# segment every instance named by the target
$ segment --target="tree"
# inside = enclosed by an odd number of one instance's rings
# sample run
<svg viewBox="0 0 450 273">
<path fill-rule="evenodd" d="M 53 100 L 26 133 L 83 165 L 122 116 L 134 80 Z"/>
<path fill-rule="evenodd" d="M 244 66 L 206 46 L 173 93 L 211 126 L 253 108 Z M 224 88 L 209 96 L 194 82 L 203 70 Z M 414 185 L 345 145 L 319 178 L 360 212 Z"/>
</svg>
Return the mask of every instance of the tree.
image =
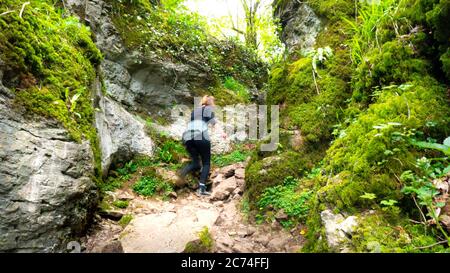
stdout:
<svg viewBox="0 0 450 273">
<path fill-rule="evenodd" d="M 247 47 L 257 50 L 258 46 L 258 37 L 257 30 L 258 12 L 261 5 L 262 0 L 240 0 L 245 14 L 245 18 L 246 26 L 245 31 L 238 29 L 232 21 L 233 26 L 233 30 L 241 34 L 245 37 L 245 40 Z"/>
</svg>

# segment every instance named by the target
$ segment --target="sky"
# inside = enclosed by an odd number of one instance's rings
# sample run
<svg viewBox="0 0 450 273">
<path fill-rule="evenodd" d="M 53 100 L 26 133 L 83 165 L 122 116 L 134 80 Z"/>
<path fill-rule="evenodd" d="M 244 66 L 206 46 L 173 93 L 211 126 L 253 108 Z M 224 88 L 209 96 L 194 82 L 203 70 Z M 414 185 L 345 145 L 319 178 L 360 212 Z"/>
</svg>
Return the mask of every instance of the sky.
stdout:
<svg viewBox="0 0 450 273">
<path fill-rule="evenodd" d="M 219 18 L 225 16 L 229 16 L 230 13 L 234 15 L 239 14 L 243 17 L 243 10 L 239 0 L 186 0 L 185 4 L 189 9 L 197 12 L 202 15 L 206 17 L 213 18 Z"/>
</svg>

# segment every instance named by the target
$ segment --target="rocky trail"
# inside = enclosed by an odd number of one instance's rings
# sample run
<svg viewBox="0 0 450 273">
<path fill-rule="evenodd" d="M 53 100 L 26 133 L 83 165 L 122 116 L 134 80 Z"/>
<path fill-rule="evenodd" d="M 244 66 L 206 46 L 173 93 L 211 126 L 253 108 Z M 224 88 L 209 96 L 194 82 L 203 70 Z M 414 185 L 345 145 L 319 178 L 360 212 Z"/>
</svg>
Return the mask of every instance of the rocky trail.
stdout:
<svg viewBox="0 0 450 273">
<path fill-rule="evenodd" d="M 153 198 L 144 198 L 135 194 L 130 188 L 122 189 L 110 194 L 117 200 L 129 200 L 129 206 L 125 209 L 119 210 L 106 217 L 96 217 L 97 222 L 85 239 L 86 252 L 117 252 L 134 253 L 138 252 L 151 253 L 182 253 L 189 242 L 195 242 L 199 240 L 199 232 L 207 227 L 214 243 L 211 252 L 226 253 L 286 252 L 297 252 L 301 247 L 304 239 L 300 234 L 300 230 L 294 229 L 289 231 L 282 228 L 280 224 L 275 221 L 271 225 L 265 224 L 259 225 L 248 222 L 241 210 L 242 193 L 245 187 L 245 167 L 243 162 L 214 170 L 211 176 L 212 186 L 212 196 L 199 197 L 192 190 L 185 188 L 170 196 L 170 200 L 166 201 Z M 124 228 L 116 222 L 121 216 L 126 214 L 134 215 L 132 221 Z"/>
</svg>

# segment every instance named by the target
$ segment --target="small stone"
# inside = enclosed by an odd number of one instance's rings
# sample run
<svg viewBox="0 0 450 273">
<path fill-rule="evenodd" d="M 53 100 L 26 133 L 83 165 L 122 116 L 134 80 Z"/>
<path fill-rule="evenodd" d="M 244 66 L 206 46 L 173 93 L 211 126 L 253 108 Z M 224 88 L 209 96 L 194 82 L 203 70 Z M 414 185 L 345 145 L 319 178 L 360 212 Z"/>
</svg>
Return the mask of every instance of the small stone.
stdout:
<svg viewBox="0 0 450 273">
<path fill-rule="evenodd" d="M 234 242 L 231 237 L 227 236 L 223 237 L 222 237 L 218 239 L 217 238 L 217 242 L 223 244 L 224 246 L 231 247 L 234 245 Z"/>
<path fill-rule="evenodd" d="M 246 237 L 247 237 L 248 233 L 247 235 L 247 230 L 239 230 L 237 233 L 238 236 L 243 238 Z"/>
<path fill-rule="evenodd" d="M 122 245 L 120 241 L 119 241 L 116 240 L 109 243 L 102 247 L 101 252 L 102 253 L 124 253 L 124 251 Z"/>
<path fill-rule="evenodd" d="M 267 246 L 271 249 L 275 251 L 279 251 L 284 248 L 287 242 L 287 240 L 283 238 L 275 238 L 271 240 L 270 240 Z"/>
<path fill-rule="evenodd" d="M 170 198 L 177 199 L 178 197 L 177 193 L 175 192 L 170 192 L 168 195 Z"/>
<path fill-rule="evenodd" d="M 284 209 L 280 209 L 282 210 L 279 210 L 275 216 L 275 220 L 276 219 L 279 221 L 287 220 L 290 217 L 285 213 Z"/>
<path fill-rule="evenodd" d="M 229 230 L 228 235 L 232 236 L 236 236 L 237 234 L 238 233 L 234 231 L 230 231 Z"/>
<path fill-rule="evenodd" d="M 116 197 L 121 201 L 130 201 L 134 199 L 134 195 L 133 197 L 132 195 L 125 192 L 121 194 Z"/>
<path fill-rule="evenodd" d="M 116 211 L 101 211 L 99 213 L 101 217 L 115 221 L 119 221 L 123 216 L 124 214 L 120 212 Z"/>
<path fill-rule="evenodd" d="M 232 249 L 234 252 L 241 253 L 250 253 L 251 251 L 251 246 L 248 244 L 239 244 L 234 246 L 233 245 Z"/>
<path fill-rule="evenodd" d="M 267 246 L 270 240 L 270 237 L 267 235 L 260 235 L 253 240 L 258 243 L 264 245 L 262 246 Z"/>
<path fill-rule="evenodd" d="M 225 219 L 223 217 L 219 215 L 216 220 L 214 224 L 218 226 L 221 226 L 224 222 L 225 224 Z"/>
<path fill-rule="evenodd" d="M 256 228 L 252 227 L 249 227 L 247 230 L 247 235 L 250 236 L 251 236 L 256 233 Z"/>
</svg>

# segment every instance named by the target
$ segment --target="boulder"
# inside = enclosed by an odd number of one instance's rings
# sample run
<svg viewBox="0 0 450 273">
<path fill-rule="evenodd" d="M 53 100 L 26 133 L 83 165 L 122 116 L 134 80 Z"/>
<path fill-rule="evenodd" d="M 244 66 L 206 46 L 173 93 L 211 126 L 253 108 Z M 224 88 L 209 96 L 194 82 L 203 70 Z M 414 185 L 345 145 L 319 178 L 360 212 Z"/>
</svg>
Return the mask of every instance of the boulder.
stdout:
<svg viewBox="0 0 450 273">
<path fill-rule="evenodd" d="M 211 200 L 224 200 L 228 198 L 232 192 L 236 189 L 237 185 L 235 177 L 231 177 L 221 182 L 218 186 L 214 188 L 211 198 Z"/>
<path fill-rule="evenodd" d="M 153 156 L 154 142 L 146 135 L 144 124 L 128 112 L 119 104 L 107 96 L 103 96 L 99 88 L 97 88 L 98 110 L 95 114 L 96 123 L 95 124 L 99 135 L 102 158 L 102 167 L 103 175 L 107 175 L 109 169 L 112 164 L 119 162 L 125 162 L 130 160 L 134 157 L 138 155 Z"/>
<path fill-rule="evenodd" d="M 0 252 L 51 252 L 62 251 L 66 249 L 65 245 L 70 236 L 82 233 L 93 215 L 98 198 L 95 184 L 92 179 L 94 175 L 94 163 L 92 150 L 89 141 L 79 143 L 72 141 L 66 130 L 57 121 L 35 117 L 28 119 L 25 114 L 25 110 L 13 103 L 13 94 L 0 84 L 0 240 Z"/>
<path fill-rule="evenodd" d="M 315 13 L 307 3 L 299 1 L 289 1 L 284 5 L 279 5 L 275 11 L 275 16 L 279 18 L 282 28 L 281 39 L 286 45 L 289 52 L 293 52 L 296 50 L 308 49 L 314 47 L 316 42 L 316 38 L 321 28 L 321 21 Z"/>
</svg>

